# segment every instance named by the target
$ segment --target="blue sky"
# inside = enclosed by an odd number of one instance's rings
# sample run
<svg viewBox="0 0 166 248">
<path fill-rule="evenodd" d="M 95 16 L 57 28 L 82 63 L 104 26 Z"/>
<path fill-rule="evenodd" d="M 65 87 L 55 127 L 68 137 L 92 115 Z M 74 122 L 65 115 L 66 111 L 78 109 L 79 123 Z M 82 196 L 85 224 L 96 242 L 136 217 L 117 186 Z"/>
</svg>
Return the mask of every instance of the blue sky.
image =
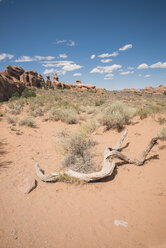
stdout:
<svg viewBox="0 0 166 248">
<path fill-rule="evenodd" d="M 74 83 L 76 79 L 81 79 L 83 83 L 94 84 L 98 87 L 106 88 L 110 90 L 128 88 L 141 88 L 152 85 L 154 88 L 160 84 L 166 85 L 166 0 L 100 0 L 46 0 L 0 0 L 0 70 L 4 70 L 7 64 L 20 66 L 27 70 L 33 69 L 45 76 L 48 74 L 52 76 L 52 72 L 58 72 L 60 80 L 69 83 Z"/>
</svg>

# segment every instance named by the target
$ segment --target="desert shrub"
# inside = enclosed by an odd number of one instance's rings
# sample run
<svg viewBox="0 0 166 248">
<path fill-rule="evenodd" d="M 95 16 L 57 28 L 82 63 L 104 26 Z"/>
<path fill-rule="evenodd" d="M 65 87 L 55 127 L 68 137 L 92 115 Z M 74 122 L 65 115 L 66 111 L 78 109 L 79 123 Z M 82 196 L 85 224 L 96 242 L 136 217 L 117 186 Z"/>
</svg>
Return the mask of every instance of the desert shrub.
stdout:
<svg viewBox="0 0 166 248">
<path fill-rule="evenodd" d="M 87 108 L 87 112 L 86 110 L 87 114 L 91 115 L 89 114 L 92 114 L 96 113 L 96 111 L 95 107 L 88 106 Z"/>
<path fill-rule="evenodd" d="M 77 118 L 76 114 L 77 114 L 75 110 L 71 109 L 61 109 L 53 108 L 51 111 L 50 119 L 53 120 L 57 121 L 60 120 L 63 122 L 67 123 L 68 124 L 73 124 L 77 123 Z"/>
<path fill-rule="evenodd" d="M 117 101 L 108 106 L 107 108 L 103 110 L 103 114 L 99 117 L 99 121 L 101 124 L 106 126 L 106 130 L 108 130 L 112 128 L 117 130 L 120 131 L 122 130 L 125 124 L 129 124 L 132 117 L 136 114 L 136 110 L 123 104 L 124 103 L 120 102 Z"/>
<path fill-rule="evenodd" d="M 149 106 L 142 107 L 138 109 L 138 114 L 141 120 L 142 119 L 147 118 L 149 114 L 150 115 L 155 114 L 160 112 L 161 108 L 156 105 L 152 104 L 153 105 L 147 105 Z"/>
<path fill-rule="evenodd" d="M 163 127 L 158 130 L 158 137 L 163 138 L 165 139 L 166 137 L 166 126 Z"/>
<path fill-rule="evenodd" d="M 33 89 L 25 88 L 22 93 L 22 97 L 28 98 L 31 97 L 36 97 L 36 94 L 35 89 Z"/>
<path fill-rule="evenodd" d="M 79 172 L 88 172 L 94 170 L 94 163 L 93 165 L 92 159 L 93 155 L 92 154 L 91 149 L 95 144 L 95 142 L 90 139 L 89 136 L 85 135 L 79 131 L 71 133 L 65 131 L 58 134 L 59 138 L 59 139 L 57 143 L 58 151 L 60 152 L 63 157 L 63 165 L 65 168 L 69 168 Z"/>
<path fill-rule="evenodd" d="M 100 106 L 106 102 L 103 100 L 99 100 L 95 102 L 95 106 Z"/>
<path fill-rule="evenodd" d="M 9 108 L 9 113 L 15 115 L 16 115 L 20 114 L 23 107 L 25 103 L 25 101 L 24 100 L 20 98 L 20 99 L 17 100 L 13 102 L 9 102 L 8 106 Z"/>
<path fill-rule="evenodd" d="M 158 121 L 161 125 L 165 123 L 166 123 L 166 118 L 159 117 L 158 120 Z"/>
<path fill-rule="evenodd" d="M 39 116 L 43 116 L 44 115 L 44 111 L 40 108 L 36 108 L 38 109 L 34 109 L 34 111 L 30 112 L 31 115 L 35 117 Z"/>
<path fill-rule="evenodd" d="M 81 125 L 80 124 L 79 131 L 79 132 L 83 134 L 84 135 L 88 135 L 92 133 L 96 130 L 99 125 L 99 124 L 95 119 L 91 119 L 93 120 L 90 120 L 87 122 Z"/>
<path fill-rule="evenodd" d="M 163 95 L 166 95 L 166 91 L 164 91 Z"/>
<path fill-rule="evenodd" d="M 141 108 L 138 110 L 138 114 L 141 120 L 147 118 L 148 114 L 148 112 L 146 108 Z"/>
<path fill-rule="evenodd" d="M 14 116 L 6 116 L 7 122 L 11 124 L 15 124 L 17 122 L 17 118 Z"/>
<path fill-rule="evenodd" d="M 35 127 L 35 122 L 32 118 L 26 117 L 22 118 L 24 119 L 19 120 L 19 125 L 21 126 L 25 125 L 23 126 L 34 127 Z"/>
</svg>

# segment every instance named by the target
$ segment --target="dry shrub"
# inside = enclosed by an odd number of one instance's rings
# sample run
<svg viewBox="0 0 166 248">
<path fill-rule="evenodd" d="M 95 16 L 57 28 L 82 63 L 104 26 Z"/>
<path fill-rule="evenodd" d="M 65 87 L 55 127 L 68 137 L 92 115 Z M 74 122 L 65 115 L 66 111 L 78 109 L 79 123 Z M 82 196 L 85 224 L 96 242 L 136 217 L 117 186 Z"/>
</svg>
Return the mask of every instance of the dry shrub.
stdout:
<svg viewBox="0 0 166 248">
<path fill-rule="evenodd" d="M 72 169 L 73 170 L 80 172 L 89 172 L 95 170 L 94 163 L 93 165 L 92 159 L 93 155 L 91 151 L 91 149 L 96 143 L 89 138 L 89 136 L 78 131 L 72 133 L 66 132 L 68 131 L 64 131 L 58 134 L 59 139 L 57 143 L 57 148 L 60 153 L 63 157 L 63 167 Z"/>
<path fill-rule="evenodd" d="M 22 99 L 19 99 L 12 102 L 9 102 L 8 107 L 9 107 L 9 111 L 7 111 L 11 114 L 15 115 L 19 115 L 20 114 L 22 109 L 23 109 L 24 104 L 26 103 L 26 100 Z"/>
<path fill-rule="evenodd" d="M 73 109 L 60 109 L 54 108 L 51 110 L 50 119 L 53 120 L 57 121 L 60 120 L 68 124 L 76 124 L 77 122 L 77 114 L 75 110 Z"/>
<path fill-rule="evenodd" d="M 6 116 L 7 122 L 11 124 L 15 124 L 17 122 L 17 118 L 14 116 Z"/>
<path fill-rule="evenodd" d="M 158 137 L 165 139 L 166 139 L 166 126 L 163 127 L 158 130 Z"/>
<path fill-rule="evenodd" d="M 132 117 L 135 116 L 136 112 L 136 110 L 123 104 L 122 102 L 116 101 L 104 109 L 103 110 L 103 114 L 98 117 L 99 121 L 101 124 L 106 126 L 106 130 L 112 129 L 116 129 L 119 131 L 121 131 L 123 129 L 124 125 L 129 124 Z"/>
<path fill-rule="evenodd" d="M 19 120 L 19 125 L 22 126 L 24 126 L 22 125 L 30 127 L 34 128 L 35 126 L 35 122 L 32 118 L 26 117 L 22 118 L 24 119 Z"/>
<path fill-rule="evenodd" d="M 42 116 L 44 115 L 44 111 L 40 108 L 35 109 L 34 111 L 30 112 L 30 115 L 35 116 L 33 117 Z"/>
<path fill-rule="evenodd" d="M 155 114 L 160 112 L 161 108 L 153 104 L 151 105 L 145 106 L 138 109 L 138 114 L 141 120 L 142 119 L 146 118 L 150 115 Z"/>
<path fill-rule="evenodd" d="M 166 123 L 166 118 L 159 117 L 157 121 L 162 125 L 162 124 Z"/>
</svg>

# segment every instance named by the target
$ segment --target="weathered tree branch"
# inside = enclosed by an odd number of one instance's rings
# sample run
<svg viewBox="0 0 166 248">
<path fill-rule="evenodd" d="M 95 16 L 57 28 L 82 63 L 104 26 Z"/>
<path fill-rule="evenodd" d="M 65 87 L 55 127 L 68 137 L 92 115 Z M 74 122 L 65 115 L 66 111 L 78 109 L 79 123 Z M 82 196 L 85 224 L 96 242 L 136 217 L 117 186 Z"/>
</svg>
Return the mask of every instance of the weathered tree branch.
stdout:
<svg viewBox="0 0 166 248">
<path fill-rule="evenodd" d="M 99 172 L 95 172 L 87 174 L 85 173 L 81 173 L 71 170 L 67 170 L 63 172 L 59 172 L 51 173 L 50 175 L 46 176 L 40 168 L 37 162 L 35 165 L 37 177 L 38 176 L 42 181 L 47 182 L 53 182 L 58 181 L 60 177 L 64 175 L 69 177 L 72 178 L 87 182 L 94 181 L 110 176 L 113 172 L 116 165 L 114 159 L 117 158 L 122 160 L 127 163 L 132 164 L 134 164 L 138 166 L 143 165 L 146 160 L 146 158 L 149 153 L 153 147 L 153 146 L 157 144 L 157 141 L 162 138 L 157 137 L 153 138 L 148 145 L 142 155 L 140 160 L 129 158 L 125 155 L 123 154 L 119 151 L 122 144 L 126 136 L 127 136 L 128 130 L 126 130 L 123 135 L 120 139 L 117 144 L 114 148 L 106 148 L 103 153 L 103 164 L 101 169 Z"/>
</svg>

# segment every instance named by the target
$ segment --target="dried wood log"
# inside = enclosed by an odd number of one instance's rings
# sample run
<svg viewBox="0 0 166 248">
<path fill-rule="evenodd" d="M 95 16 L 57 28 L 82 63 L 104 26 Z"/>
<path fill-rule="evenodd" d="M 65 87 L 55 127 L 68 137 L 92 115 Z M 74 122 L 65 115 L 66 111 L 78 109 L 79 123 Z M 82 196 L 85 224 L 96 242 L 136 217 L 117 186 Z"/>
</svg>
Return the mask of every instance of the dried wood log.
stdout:
<svg viewBox="0 0 166 248">
<path fill-rule="evenodd" d="M 101 179 L 110 176 L 113 172 L 116 165 L 114 159 L 117 158 L 124 161 L 125 162 L 130 164 L 134 164 L 138 166 L 143 165 L 146 160 L 146 158 L 149 153 L 155 144 L 157 144 L 157 140 L 162 139 L 158 137 L 153 138 L 148 145 L 142 155 L 140 160 L 129 158 L 125 155 L 123 154 L 119 151 L 126 136 L 127 136 L 128 130 L 126 130 L 114 148 L 106 148 L 103 153 L 103 162 L 101 170 L 99 172 L 95 172 L 87 174 L 85 173 L 81 173 L 71 170 L 67 170 L 63 172 L 56 172 L 52 173 L 49 175 L 44 175 L 43 171 L 40 168 L 38 163 L 35 164 L 36 173 L 37 175 L 42 181 L 47 182 L 53 182 L 58 181 L 60 177 L 64 175 L 69 177 L 72 178 L 87 182 L 100 180 Z"/>
</svg>

